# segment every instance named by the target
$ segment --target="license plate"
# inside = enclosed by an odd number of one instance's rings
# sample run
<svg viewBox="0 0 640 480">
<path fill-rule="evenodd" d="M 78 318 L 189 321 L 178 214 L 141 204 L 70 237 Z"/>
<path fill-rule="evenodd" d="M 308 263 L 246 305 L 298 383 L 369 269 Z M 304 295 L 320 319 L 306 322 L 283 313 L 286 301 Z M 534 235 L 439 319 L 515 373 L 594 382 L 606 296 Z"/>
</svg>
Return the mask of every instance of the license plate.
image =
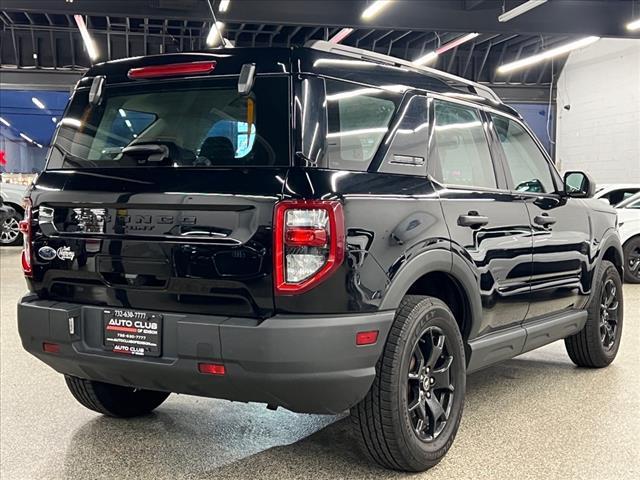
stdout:
<svg viewBox="0 0 640 480">
<path fill-rule="evenodd" d="M 103 314 L 104 348 L 115 353 L 139 356 L 161 356 L 161 341 L 162 315 L 146 312 L 122 309 L 104 309 Z"/>
</svg>

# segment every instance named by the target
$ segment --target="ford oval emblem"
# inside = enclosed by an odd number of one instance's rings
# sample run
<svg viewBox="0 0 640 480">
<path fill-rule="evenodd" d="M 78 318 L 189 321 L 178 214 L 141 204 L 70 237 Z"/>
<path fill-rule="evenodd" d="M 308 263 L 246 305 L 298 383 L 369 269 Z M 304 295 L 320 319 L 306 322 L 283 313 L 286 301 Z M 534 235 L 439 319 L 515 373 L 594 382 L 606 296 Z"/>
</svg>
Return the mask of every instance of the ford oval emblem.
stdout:
<svg viewBox="0 0 640 480">
<path fill-rule="evenodd" d="M 57 254 L 57 252 L 54 248 L 47 246 L 43 246 L 45 247 L 41 247 L 38 251 L 38 254 L 43 260 L 50 261 L 56 258 Z"/>
</svg>

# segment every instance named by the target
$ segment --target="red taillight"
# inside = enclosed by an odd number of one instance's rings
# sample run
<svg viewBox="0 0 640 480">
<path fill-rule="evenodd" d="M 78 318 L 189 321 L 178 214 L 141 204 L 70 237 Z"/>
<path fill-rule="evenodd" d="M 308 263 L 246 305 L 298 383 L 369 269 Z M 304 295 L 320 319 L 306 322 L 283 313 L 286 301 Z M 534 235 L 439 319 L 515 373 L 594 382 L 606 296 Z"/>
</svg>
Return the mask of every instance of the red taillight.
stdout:
<svg viewBox="0 0 640 480">
<path fill-rule="evenodd" d="M 32 205 L 31 200 L 27 198 L 24 205 L 24 219 L 19 222 L 19 229 L 23 236 L 23 244 L 24 246 L 21 257 L 21 262 L 24 275 L 28 277 L 32 277 L 32 253 L 31 249 L 32 231 Z"/>
<path fill-rule="evenodd" d="M 128 71 L 128 77 L 131 79 L 145 79 L 178 76 L 184 76 L 211 73 L 215 68 L 216 61 L 199 61 L 197 62 L 181 63 L 133 68 Z"/>
<path fill-rule="evenodd" d="M 198 371 L 201 373 L 214 375 L 218 375 L 220 376 L 225 375 L 226 371 L 225 370 L 225 366 L 221 364 L 203 363 L 198 363 Z"/>
<path fill-rule="evenodd" d="M 320 229 L 305 227 L 296 227 L 286 229 L 285 240 L 286 245 L 291 246 L 309 246 L 322 247 L 327 244 L 327 233 L 325 229 Z"/>
<path fill-rule="evenodd" d="M 281 202 L 276 205 L 274 219 L 274 274 L 275 290 L 277 294 L 292 294 L 301 293 L 308 290 L 323 280 L 343 263 L 345 249 L 345 233 L 343 209 L 342 204 L 337 201 L 303 200 L 290 200 Z"/>
<path fill-rule="evenodd" d="M 42 345 L 43 351 L 47 353 L 59 353 L 60 349 L 60 345 L 54 343 L 44 342 Z"/>
<path fill-rule="evenodd" d="M 377 341 L 379 332 L 377 330 L 375 331 L 358 332 L 356 335 L 356 345 L 360 346 L 369 345 L 375 344 Z"/>
</svg>

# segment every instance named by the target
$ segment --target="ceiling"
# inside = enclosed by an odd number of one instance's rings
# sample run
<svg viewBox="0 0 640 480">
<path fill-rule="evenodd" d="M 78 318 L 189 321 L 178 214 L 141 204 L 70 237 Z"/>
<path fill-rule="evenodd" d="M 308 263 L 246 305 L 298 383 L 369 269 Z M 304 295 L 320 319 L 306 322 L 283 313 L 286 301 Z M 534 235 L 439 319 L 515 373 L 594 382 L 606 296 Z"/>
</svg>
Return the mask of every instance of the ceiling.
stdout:
<svg viewBox="0 0 640 480">
<path fill-rule="evenodd" d="M 370 23 L 364 23 L 360 16 L 368 0 L 232 0 L 229 9 L 217 18 L 225 23 L 223 34 L 238 46 L 281 46 L 300 45 L 311 39 L 328 39 L 346 25 L 355 29 L 342 43 L 412 60 L 469 32 L 481 32 L 480 36 L 438 57 L 436 68 L 484 83 L 540 86 L 549 85 L 563 64 L 562 60 L 543 63 L 503 76 L 495 74 L 499 65 L 587 35 L 636 38 L 624 29 L 625 24 L 640 14 L 640 0 L 552 0 L 509 22 L 501 23 L 496 20 L 499 14 L 523 2 L 519 0 L 396 0 Z M 206 0 L 3 0 L 0 12 L 0 64 L 3 68 L 60 71 L 87 68 L 90 62 L 72 15 L 78 13 L 85 15 L 88 27 L 97 44 L 101 61 L 139 55 L 207 49 L 205 40 L 213 20 Z M 213 0 L 216 13 L 219 0 Z"/>
</svg>

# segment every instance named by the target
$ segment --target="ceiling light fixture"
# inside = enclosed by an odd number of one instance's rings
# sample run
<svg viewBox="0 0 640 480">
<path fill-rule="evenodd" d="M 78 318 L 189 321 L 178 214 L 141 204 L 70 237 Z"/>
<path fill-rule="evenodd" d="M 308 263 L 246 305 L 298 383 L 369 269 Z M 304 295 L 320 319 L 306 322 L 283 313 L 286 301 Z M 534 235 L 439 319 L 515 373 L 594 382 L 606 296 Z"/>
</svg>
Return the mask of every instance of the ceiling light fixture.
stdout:
<svg viewBox="0 0 640 480">
<path fill-rule="evenodd" d="M 32 101 L 37 107 L 41 109 L 45 109 L 47 107 L 36 97 L 32 97 Z"/>
<path fill-rule="evenodd" d="M 479 36 L 480 34 L 476 32 L 461 36 L 456 39 L 441 46 L 437 49 L 428 53 L 425 55 L 413 61 L 413 63 L 423 65 L 428 64 L 434 61 L 439 55 L 457 47 L 462 44 L 471 40 Z"/>
<path fill-rule="evenodd" d="M 334 36 L 329 39 L 329 42 L 337 44 L 350 35 L 354 30 L 353 28 L 342 28 L 341 30 L 337 32 Z"/>
<path fill-rule="evenodd" d="M 381 12 L 385 8 L 389 6 L 392 2 L 392 0 L 376 0 L 368 6 L 363 12 L 361 16 L 362 19 L 368 20 L 373 18 Z"/>
<path fill-rule="evenodd" d="M 547 2 L 549 0 L 529 0 L 524 3 L 502 14 L 498 17 L 499 22 L 506 22 L 531 10 Z"/>
<path fill-rule="evenodd" d="M 632 21 L 626 25 L 627 30 L 632 31 L 634 31 L 640 29 L 640 18 L 633 21 Z"/>
<path fill-rule="evenodd" d="M 4 124 L 6 127 L 10 127 L 11 125 L 7 120 L 2 117 L 0 117 L 0 123 Z"/>
<path fill-rule="evenodd" d="M 76 14 L 74 18 L 81 34 L 84 44 L 88 54 L 92 61 L 95 61 L 98 57 L 98 52 L 94 42 L 87 28 L 84 20 L 82 15 Z"/>
<path fill-rule="evenodd" d="M 31 143 L 35 143 L 33 139 L 32 139 L 24 133 L 20 132 L 19 134 L 22 138 Z"/>
<path fill-rule="evenodd" d="M 213 23 L 209 32 L 206 39 L 206 44 L 211 47 L 216 45 L 218 42 L 218 40 L 224 43 L 224 40 L 222 36 L 222 31 L 224 27 L 224 23 L 219 21 L 215 21 L 217 22 Z"/>
<path fill-rule="evenodd" d="M 230 2 L 230 0 L 221 0 L 218 8 L 219 12 L 226 12 L 228 9 Z"/>
<path fill-rule="evenodd" d="M 435 51 L 431 51 L 425 55 L 414 60 L 413 63 L 415 63 L 421 65 L 425 65 L 431 63 L 437 59 L 438 55 Z"/>
<path fill-rule="evenodd" d="M 567 44 L 542 52 L 538 54 L 503 65 L 497 68 L 498 73 L 506 73 L 558 56 L 569 52 L 573 50 L 585 47 L 599 40 L 601 38 L 597 36 L 589 36 Z"/>
</svg>

